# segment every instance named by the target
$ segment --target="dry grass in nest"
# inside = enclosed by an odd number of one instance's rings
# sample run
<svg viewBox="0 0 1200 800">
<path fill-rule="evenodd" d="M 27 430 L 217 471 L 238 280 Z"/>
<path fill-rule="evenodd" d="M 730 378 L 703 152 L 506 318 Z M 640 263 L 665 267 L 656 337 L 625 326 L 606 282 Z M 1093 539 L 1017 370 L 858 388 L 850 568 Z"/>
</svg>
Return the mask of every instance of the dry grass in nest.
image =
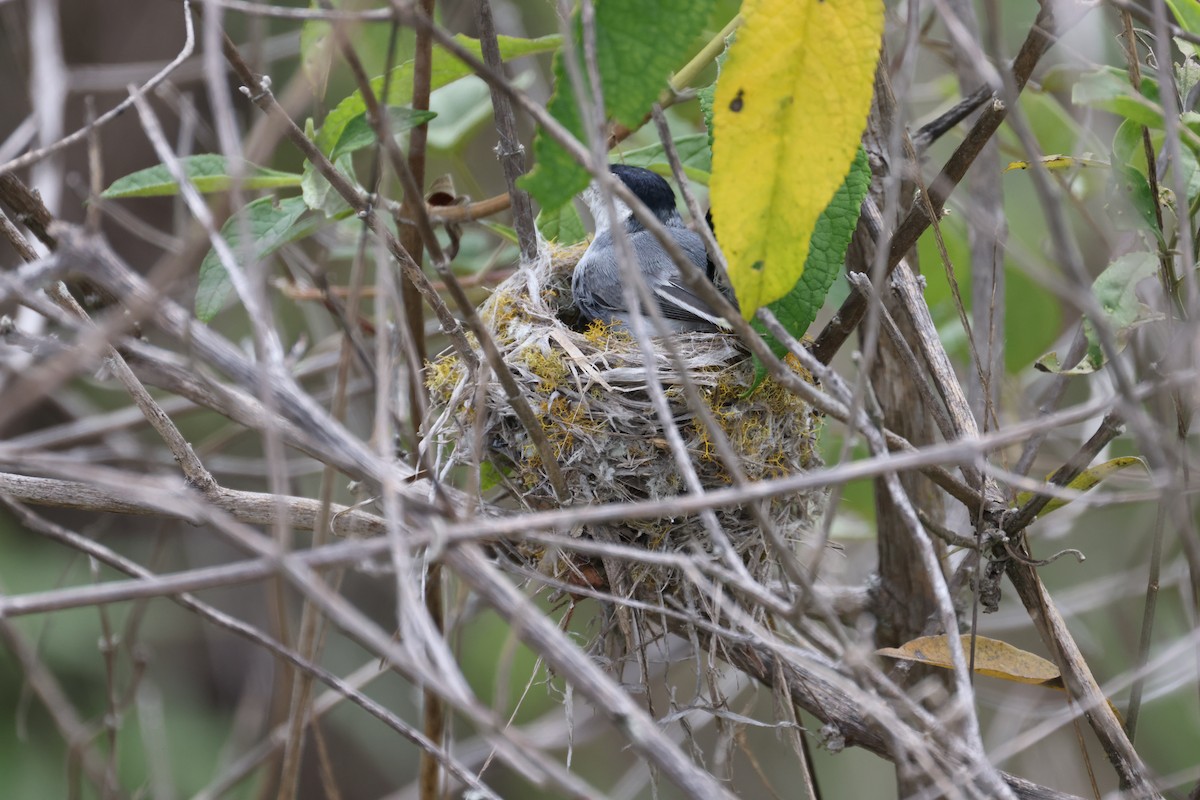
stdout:
<svg viewBox="0 0 1200 800">
<path fill-rule="evenodd" d="M 523 396 L 539 422 L 565 480 L 567 498 L 557 498 L 532 438 L 520 421 L 501 383 L 485 368 L 486 384 L 479 387 L 455 354 L 444 355 L 429 365 L 428 388 L 442 411 L 430 428 L 449 459 L 446 468 L 485 462 L 484 472 L 496 476 L 526 508 L 549 508 L 672 498 L 687 493 L 685 478 L 672 454 L 646 387 L 647 371 L 641 349 L 627 331 L 594 324 L 580 333 L 562 320 L 571 311 L 570 276 L 583 248 L 559 250 L 530 269 L 521 270 L 499 286 L 479 310 Z M 672 337 L 685 370 L 738 456 L 738 466 L 749 481 L 801 473 L 820 464 L 815 442 L 820 420 L 810 407 L 769 378 L 747 396 L 754 377 L 753 363 L 733 335 L 692 332 Z M 677 571 L 640 564 L 614 572 L 613 564 L 517 548 L 528 564 L 568 585 L 591 587 L 660 603 L 681 578 Z M 667 397 L 693 469 L 706 490 L 731 486 L 730 472 L 717 453 L 712 434 L 686 400 L 680 369 L 663 347 L 655 347 L 653 370 Z M 683 515 L 587 529 L 573 534 L 635 542 L 649 549 L 709 553 L 716 549 L 700 515 Z M 748 508 L 739 506 L 714 511 L 724 535 L 757 581 L 769 580 L 773 569 L 758 521 Z M 764 512 L 782 538 L 792 542 L 811 527 L 822 506 L 825 493 L 817 491 L 767 501 Z M 474 454 L 471 442 L 482 443 L 482 452 Z"/>
</svg>

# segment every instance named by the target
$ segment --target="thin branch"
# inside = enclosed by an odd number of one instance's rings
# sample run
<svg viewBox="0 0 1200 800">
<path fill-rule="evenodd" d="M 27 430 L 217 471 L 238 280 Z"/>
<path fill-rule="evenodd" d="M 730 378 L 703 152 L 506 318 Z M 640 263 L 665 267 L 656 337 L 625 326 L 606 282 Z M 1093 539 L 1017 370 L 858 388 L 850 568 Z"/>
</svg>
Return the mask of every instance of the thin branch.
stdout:
<svg viewBox="0 0 1200 800">
<path fill-rule="evenodd" d="M 345 698 L 359 706 L 420 748 L 433 754 L 459 779 L 490 797 L 496 796 L 469 772 L 465 770 L 441 747 L 430 741 L 394 714 L 364 694 L 348 680 L 340 678 L 253 627 L 199 600 L 181 587 L 164 594 L 168 599 L 220 628 L 237 635 L 287 661 L 299 670 L 332 687 L 330 694 L 313 706 L 312 717 L 317 717 L 330 705 L 330 701 Z M 1 501 L 30 528 L 120 572 L 143 581 L 157 581 L 161 577 L 88 538 L 81 536 L 35 514 L 18 503 L 6 499 Z M 284 737 L 277 734 L 273 739 L 276 747 L 281 746 Z M 373 662 L 371 668 L 372 676 L 380 673 Z"/>
<path fill-rule="evenodd" d="M 998 99 L 993 99 L 928 188 L 928 195 L 918 199 L 893 236 L 887 261 L 888 274 L 898 265 L 932 221 L 930 214 L 940 215 L 947 199 L 976 158 L 1007 116 L 1008 108 Z M 1064 31 L 1080 19 L 1087 10 L 1064 13 L 1056 12 L 1048 2 L 1042 8 L 1012 66 L 1012 77 L 1018 92 L 1023 88 L 1040 58 Z M 868 302 L 860 293 L 852 293 L 823 331 L 817 337 L 811 349 L 821 363 L 828 364 L 866 314 Z"/>
<path fill-rule="evenodd" d="M 517 179 L 525 172 L 525 146 L 521 143 L 511 102 L 508 96 L 494 87 L 490 87 L 497 134 L 499 138 L 495 151 L 502 167 L 513 211 L 513 221 L 517 234 L 523 262 L 530 263 L 537 257 L 537 236 L 531 202 L 528 193 L 516 186 Z M 503 69 L 490 0 L 479 0 L 477 14 L 480 41 L 484 62 L 499 74 Z"/>
<path fill-rule="evenodd" d="M 1114 439 L 1126 430 L 1119 414 L 1110 412 L 1103 419 L 1099 427 L 1077 452 L 1051 475 L 1047 483 L 1056 486 L 1065 486 L 1081 474 L 1098 454 Z M 1004 531 L 1010 535 L 1015 535 L 1025 530 L 1052 499 L 1050 495 L 1040 494 L 1034 496 L 1013 514 L 1004 519 Z"/>
<path fill-rule="evenodd" d="M 195 43 L 194 30 L 192 22 L 190 0 L 183 0 L 185 35 L 185 42 L 183 48 L 172 61 L 145 83 L 130 92 L 130 96 L 85 126 L 49 145 L 16 158 L 0 165 L 0 176 L 4 176 L 15 171 L 36 163 L 86 138 L 92 130 L 106 124 L 132 107 L 135 102 L 164 81 L 193 53 Z"/>
</svg>

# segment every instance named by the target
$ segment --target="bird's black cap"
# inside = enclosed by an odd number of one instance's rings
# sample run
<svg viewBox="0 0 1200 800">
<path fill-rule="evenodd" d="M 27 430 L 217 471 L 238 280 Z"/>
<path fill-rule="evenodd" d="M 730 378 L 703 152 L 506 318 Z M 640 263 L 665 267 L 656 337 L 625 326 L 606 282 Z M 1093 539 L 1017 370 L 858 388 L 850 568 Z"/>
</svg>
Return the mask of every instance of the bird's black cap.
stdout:
<svg viewBox="0 0 1200 800">
<path fill-rule="evenodd" d="M 677 213 L 675 196 L 668 182 L 657 174 L 646 168 L 617 164 L 612 164 L 609 169 L 657 216 L 665 221 L 667 217 Z"/>
</svg>

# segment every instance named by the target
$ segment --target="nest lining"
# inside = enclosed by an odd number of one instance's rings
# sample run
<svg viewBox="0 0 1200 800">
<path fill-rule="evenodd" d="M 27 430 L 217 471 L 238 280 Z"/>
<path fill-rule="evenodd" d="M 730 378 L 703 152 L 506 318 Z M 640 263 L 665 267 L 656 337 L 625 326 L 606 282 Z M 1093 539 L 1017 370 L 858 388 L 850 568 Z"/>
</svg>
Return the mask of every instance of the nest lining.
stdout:
<svg viewBox="0 0 1200 800">
<path fill-rule="evenodd" d="M 445 409 L 431 433 L 445 446 L 451 447 L 450 464 L 469 465 L 474 462 L 470 445 L 482 425 L 483 458 L 503 474 L 515 497 L 531 508 L 660 499 L 685 494 L 686 482 L 674 458 L 646 387 L 647 369 L 642 351 L 627 330 L 594 323 L 581 332 L 566 324 L 571 310 L 570 275 L 584 248 L 558 250 L 503 282 L 480 309 L 507 366 L 545 434 L 566 483 L 567 498 L 559 498 L 552 487 L 535 444 L 517 416 L 502 384 L 485 369 L 486 385 L 477 386 L 456 355 L 447 353 L 429 365 L 428 384 L 433 399 Z M 752 363 L 734 336 L 715 333 L 683 333 L 672 338 L 684 368 L 737 453 L 741 471 L 751 480 L 797 474 L 820 464 L 815 445 L 820 419 L 805 403 L 769 378 L 747 396 L 755 377 Z M 714 448 L 712 433 L 686 401 L 678 365 L 662 346 L 654 349 L 653 373 L 665 391 L 678 429 L 701 485 L 710 490 L 731 485 L 730 475 Z M 706 534 L 698 515 L 621 523 L 620 537 L 673 548 Z M 823 491 L 774 499 L 767 504 L 768 515 L 784 537 L 795 537 L 807 529 L 820 510 Z M 718 509 L 716 518 L 742 555 L 759 549 L 758 523 L 745 507 Z"/>
</svg>

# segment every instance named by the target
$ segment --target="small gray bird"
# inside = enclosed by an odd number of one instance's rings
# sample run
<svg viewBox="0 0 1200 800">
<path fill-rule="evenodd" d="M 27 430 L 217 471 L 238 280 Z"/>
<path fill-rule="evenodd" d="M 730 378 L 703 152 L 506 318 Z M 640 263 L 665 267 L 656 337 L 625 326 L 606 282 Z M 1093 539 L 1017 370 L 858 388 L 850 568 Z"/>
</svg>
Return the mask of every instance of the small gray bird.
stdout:
<svg viewBox="0 0 1200 800">
<path fill-rule="evenodd" d="M 638 266 L 657 302 L 658 308 L 673 332 L 728 331 L 732 326 L 684 284 L 676 265 L 657 239 L 636 218 L 629 207 L 614 196 L 616 223 L 623 226 L 629 237 Z M 596 223 L 596 235 L 574 269 L 572 287 L 575 303 L 585 323 L 595 320 L 608 324 L 630 324 L 630 312 L 626 305 L 621 281 L 622 273 L 613 234 L 613 221 L 607 217 L 599 190 L 593 184 L 582 195 Z M 677 210 L 673 192 L 666 180 L 648 169 L 615 164 L 609 168 L 660 220 L 691 261 L 712 280 L 715 272 L 700 235 L 685 226 Z M 733 298 L 727 290 L 722 291 L 733 303 Z"/>
</svg>

